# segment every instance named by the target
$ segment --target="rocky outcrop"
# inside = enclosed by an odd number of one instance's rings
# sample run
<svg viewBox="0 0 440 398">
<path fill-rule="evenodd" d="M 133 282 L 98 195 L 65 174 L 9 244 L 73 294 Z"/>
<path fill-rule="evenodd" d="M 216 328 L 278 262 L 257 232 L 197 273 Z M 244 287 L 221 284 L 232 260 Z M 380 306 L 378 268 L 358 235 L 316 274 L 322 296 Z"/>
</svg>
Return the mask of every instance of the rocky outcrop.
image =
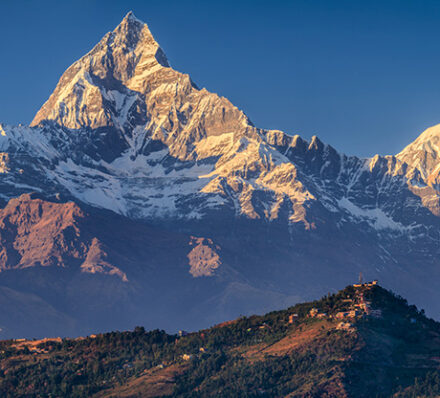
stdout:
<svg viewBox="0 0 440 398">
<path fill-rule="evenodd" d="M 119 276 L 123 281 L 127 281 L 126 274 L 115 266 L 108 263 L 104 260 L 107 255 L 97 237 L 92 237 L 86 226 L 88 215 L 80 209 L 78 205 L 72 202 L 64 203 L 50 202 L 29 194 L 25 194 L 17 198 L 10 200 L 5 208 L 0 210 L 0 271 L 11 269 L 20 269 L 38 266 L 59 266 L 64 267 L 80 265 L 82 271 L 92 273 L 100 272 L 106 274 Z"/>
<path fill-rule="evenodd" d="M 190 272 L 195 277 L 208 276 L 212 276 L 217 268 L 222 264 L 218 252 L 220 248 L 219 246 L 215 245 L 211 239 L 191 237 L 190 246 L 194 246 L 188 254 L 190 268 Z"/>
</svg>

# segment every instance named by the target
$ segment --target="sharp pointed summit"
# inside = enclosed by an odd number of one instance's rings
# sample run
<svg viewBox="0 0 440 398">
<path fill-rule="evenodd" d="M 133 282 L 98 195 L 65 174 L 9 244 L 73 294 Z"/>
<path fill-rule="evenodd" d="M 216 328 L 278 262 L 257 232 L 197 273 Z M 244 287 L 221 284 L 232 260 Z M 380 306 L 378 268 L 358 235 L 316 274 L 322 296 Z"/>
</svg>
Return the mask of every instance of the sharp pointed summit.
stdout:
<svg viewBox="0 0 440 398">
<path fill-rule="evenodd" d="M 148 25 L 143 21 L 139 19 L 134 15 L 133 11 L 129 11 L 126 15 L 122 20 L 120 24 L 115 29 L 115 31 L 122 26 L 126 27 L 127 30 L 138 30 L 138 31 L 142 30 L 146 27 L 148 30 Z M 151 36 L 151 31 L 150 34 Z"/>
<path fill-rule="evenodd" d="M 124 109 L 128 112 L 127 106 L 136 102 L 136 92 L 142 92 L 143 88 L 139 82 L 144 80 L 149 75 L 169 66 L 167 58 L 145 23 L 136 18 L 133 13 L 129 12 L 119 25 L 111 32 L 107 33 L 91 51 L 72 65 L 62 76 L 55 90 L 48 100 L 38 112 L 30 125 L 35 126 L 46 121 L 52 121 L 61 126 L 73 129 L 85 127 L 95 128 L 113 126 L 118 123 L 115 119 L 117 113 Z"/>
<path fill-rule="evenodd" d="M 146 25 L 147 27 L 146 23 L 137 18 L 132 11 L 129 11 L 126 15 L 122 20 L 115 30 L 116 32 L 119 28 L 123 27 L 127 30 L 133 30 L 138 31 L 142 30 Z"/>
<path fill-rule="evenodd" d="M 129 52 L 133 50 L 137 54 L 149 54 L 155 57 L 160 64 L 165 67 L 169 67 L 169 65 L 165 55 L 149 29 L 147 24 L 135 17 L 132 11 L 130 11 L 116 28 L 110 34 L 110 38 L 109 45 L 115 47 L 120 47 Z"/>
<path fill-rule="evenodd" d="M 84 153 L 96 160 L 103 159 L 110 162 L 129 149 L 138 154 L 147 152 L 151 149 L 144 144 L 153 140 L 169 146 L 171 155 L 180 160 L 196 157 L 193 143 L 207 135 L 219 135 L 225 132 L 240 134 L 255 130 L 246 116 L 226 99 L 205 90 L 199 90 L 187 74 L 180 73 L 171 68 L 164 53 L 146 25 L 129 12 L 112 32 L 107 33 L 91 51 L 68 68 L 61 78 L 54 92 L 36 115 L 30 126 L 44 125 L 48 123 L 72 130 L 81 131 L 83 138 L 79 145 L 76 140 L 70 150 L 74 153 Z M 133 142 L 135 128 L 141 128 L 144 132 Z"/>
<path fill-rule="evenodd" d="M 140 20 L 134 15 L 133 11 L 130 10 L 126 15 L 123 20 L 124 21 L 132 21 L 137 22 L 141 24 L 145 24 L 144 22 Z"/>
</svg>

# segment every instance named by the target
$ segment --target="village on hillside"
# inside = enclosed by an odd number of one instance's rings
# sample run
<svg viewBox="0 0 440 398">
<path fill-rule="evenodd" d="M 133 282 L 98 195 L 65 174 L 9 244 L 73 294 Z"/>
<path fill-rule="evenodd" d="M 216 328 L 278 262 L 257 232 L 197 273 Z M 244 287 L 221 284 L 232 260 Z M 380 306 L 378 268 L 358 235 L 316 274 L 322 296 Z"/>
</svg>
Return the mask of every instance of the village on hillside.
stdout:
<svg viewBox="0 0 440 398">
<path fill-rule="evenodd" d="M 360 277 L 360 282 L 352 285 L 355 289 L 355 296 L 352 298 L 347 298 L 342 301 L 348 305 L 347 310 L 337 312 L 334 314 L 329 314 L 321 311 L 317 308 L 311 308 L 307 316 L 310 318 L 325 319 L 334 319 L 342 321 L 337 325 L 337 329 L 350 331 L 352 328 L 352 323 L 348 321 L 365 317 L 382 318 L 382 313 L 381 309 L 375 309 L 371 308 L 371 302 L 365 298 L 365 291 L 369 290 L 374 286 L 378 285 L 378 281 L 374 280 L 370 282 L 363 283 L 361 275 Z M 293 324 L 298 318 L 298 314 L 291 314 L 288 319 L 289 324 Z"/>
<path fill-rule="evenodd" d="M 327 313 L 319 310 L 318 308 L 314 307 L 309 310 L 307 317 L 317 319 L 340 320 L 335 329 L 351 332 L 355 331 L 352 322 L 356 319 L 360 319 L 365 317 L 382 318 L 382 313 L 381 309 L 373 309 L 370 302 L 365 297 L 365 292 L 378 285 L 378 280 L 364 283 L 360 274 L 359 283 L 352 285 L 355 290 L 354 296 L 345 298 L 341 301 L 347 306 L 345 310 L 334 313 Z M 61 343 L 62 339 L 58 336 L 57 338 L 33 339 L 34 340 L 22 339 L 14 339 L 14 346 L 18 348 L 26 348 L 30 353 L 37 354 L 46 354 L 51 351 L 53 343 Z M 293 313 L 288 316 L 287 324 L 294 324 L 300 319 L 299 314 Z M 191 333 L 180 329 L 177 334 L 176 339 L 176 344 L 180 338 L 183 338 Z M 257 326 L 256 329 L 272 329 L 266 322 Z M 195 355 L 183 354 L 181 358 L 185 361 L 191 360 Z M 221 327 L 237 322 L 233 320 L 215 326 Z M 249 332 L 253 332 L 254 328 L 250 327 L 245 331 Z M 87 337 L 94 339 L 98 336 L 93 334 Z M 77 337 L 77 341 L 86 339 L 86 337 Z M 204 353 L 206 349 L 200 348 L 200 354 Z"/>
</svg>

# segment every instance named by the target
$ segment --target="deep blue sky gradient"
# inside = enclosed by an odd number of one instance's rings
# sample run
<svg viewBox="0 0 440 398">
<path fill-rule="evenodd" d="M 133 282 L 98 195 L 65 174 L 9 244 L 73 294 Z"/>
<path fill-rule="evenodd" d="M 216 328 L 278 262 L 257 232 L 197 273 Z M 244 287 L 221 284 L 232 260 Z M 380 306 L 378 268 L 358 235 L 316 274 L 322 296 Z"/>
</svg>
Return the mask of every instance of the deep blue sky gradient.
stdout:
<svg viewBox="0 0 440 398">
<path fill-rule="evenodd" d="M 397 153 L 427 127 L 440 122 L 440 1 L 373 1 L 322 1 L 318 0 L 292 1 L 225 0 L 219 1 L 126 0 L 122 1 L 100 0 L 50 1 L 0 0 L 1 27 L 0 44 L 0 122 L 13 124 L 28 123 L 53 90 L 60 76 L 68 66 L 91 49 L 107 31 L 112 30 L 129 10 L 147 23 L 175 69 L 189 74 L 198 85 L 228 98 L 245 112 L 257 126 L 282 130 L 308 138 L 315 134 L 324 141 L 347 153 L 365 156 Z"/>
</svg>

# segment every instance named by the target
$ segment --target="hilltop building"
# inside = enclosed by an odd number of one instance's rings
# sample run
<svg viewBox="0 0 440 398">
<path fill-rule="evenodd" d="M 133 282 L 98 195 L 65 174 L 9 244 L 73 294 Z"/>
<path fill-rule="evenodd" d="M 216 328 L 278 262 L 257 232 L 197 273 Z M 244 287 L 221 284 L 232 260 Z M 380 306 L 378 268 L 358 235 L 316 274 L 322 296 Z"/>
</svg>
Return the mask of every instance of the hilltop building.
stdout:
<svg viewBox="0 0 440 398">
<path fill-rule="evenodd" d="M 360 281 L 359 283 L 355 284 L 353 284 L 353 287 L 357 288 L 362 287 L 371 287 L 377 285 L 378 285 L 378 280 L 374 280 L 372 280 L 374 281 L 362 283 L 364 282 Z"/>
<path fill-rule="evenodd" d="M 313 318 L 314 317 L 319 313 L 319 310 L 316 308 L 312 308 L 309 312 L 309 316 Z"/>
<path fill-rule="evenodd" d="M 293 314 L 289 315 L 288 322 L 289 324 L 293 324 L 298 318 L 298 314 L 294 313 L 296 314 Z"/>
</svg>

